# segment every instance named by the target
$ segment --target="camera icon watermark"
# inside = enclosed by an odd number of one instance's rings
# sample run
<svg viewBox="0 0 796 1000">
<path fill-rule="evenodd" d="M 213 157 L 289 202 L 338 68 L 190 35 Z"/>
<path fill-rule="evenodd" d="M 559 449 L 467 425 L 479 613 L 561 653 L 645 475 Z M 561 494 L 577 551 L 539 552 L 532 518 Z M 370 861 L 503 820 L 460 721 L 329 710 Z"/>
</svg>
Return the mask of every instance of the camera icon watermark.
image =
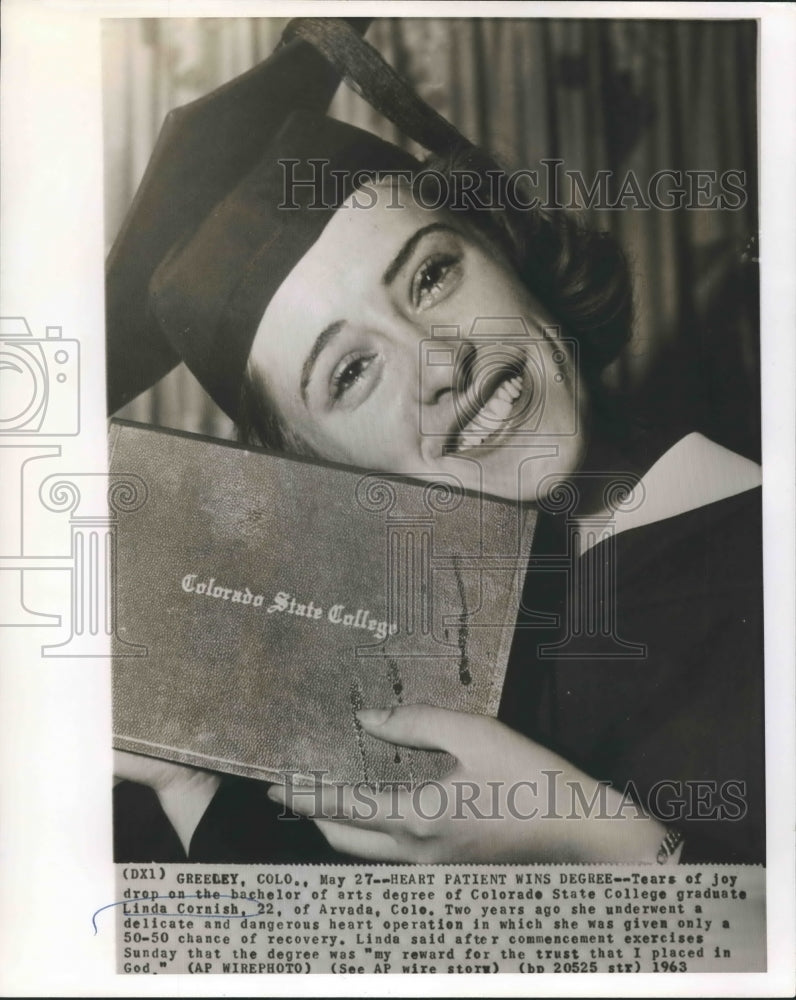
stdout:
<svg viewBox="0 0 796 1000">
<path fill-rule="evenodd" d="M 26 320 L 21 317 L 0 318 L 0 435 L 72 436 L 79 434 L 79 341 L 63 339 L 61 327 L 47 326 L 45 339 L 34 338 Z"/>
<path fill-rule="evenodd" d="M 421 401 L 445 391 L 451 391 L 455 418 L 452 426 L 441 428 L 431 418 L 429 409 L 421 404 L 419 422 L 421 435 L 446 437 L 446 450 L 453 452 L 487 447 L 497 442 L 514 447 L 532 442 L 540 435 L 552 437 L 569 437 L 579 433 L 580 403 L 577 378 L 578 344 L 574 339 L 562 337 L 558 326 L 543 327 L 541 336 L 533 335 L 522 317 L 477 317 L 466 334 L 457 326 L 433 326 L 431 337 L 421 341 L 419 371 Z M 555 408 L 554 420 L 545 419 Z"/>
</svg>

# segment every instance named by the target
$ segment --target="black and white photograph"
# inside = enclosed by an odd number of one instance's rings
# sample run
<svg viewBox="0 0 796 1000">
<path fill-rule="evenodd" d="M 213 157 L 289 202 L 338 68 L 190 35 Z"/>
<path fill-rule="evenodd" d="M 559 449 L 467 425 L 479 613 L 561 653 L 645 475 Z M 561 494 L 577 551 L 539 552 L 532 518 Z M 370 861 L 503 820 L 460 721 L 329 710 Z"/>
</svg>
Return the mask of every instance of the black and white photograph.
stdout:
<svg viewBox="0 0 796 1000">
<path fill-rule="evenodd" d="M 778 268 L 771 220 L 766 89 L 770 28 L 758 5 L 459 5 L 234 5 L 100 4 L 70 21 L 91 40 L 84 103 L 94 214 L 69 251 L 60 235 L 45 260 L 85 262 L 87 329 L 3 292 L 1 456 L 10 487 L 0 566 L 3 643 L 20 664 L 29 647 L 47 675 L 87 666 L 70 699 L 93 704 L 83 791 L 55 793 L 89 830 L 109 888 L 84 919 L 107 949 L 122 995 L 139 983 L 255 983 L 335 981 L 372 996 L 406 973 L 439 996 L 449 978 L 470 992 L 532 989 L 526 974 L 542 975 L 546 990 L 613 991 L 681 990 L 705 973 L 705 996 L 787 986 L 776 916 L 791 877 L 793 845 L 781 822 L 792 812 L 792 661 L 791 581 L 773 538 L 787 508 L 793 386 L 774 390 L 772 336 L 792 340 L 792 277 Z M 76 449 L 90 438 L 95 461 L 82 465 Z M 78 171 L 65 160 L 63 192 Z M 30 37 L 52 26 L 39 16 Z"/>
<path fill-rule="evenodd" d="M 131 636 L 168 623 L 144 664 L 135 654 L 117 658 L 118 736 L 135 748 L 164 747 L 169 760 L 119 754 L 116 829 L 118 861 L 307 862 L 353 858 L 426 862 L 649 861 L 764 863 L 763 648 L 756 179 L 756 22 L 485 20 L 361 22 L 322 18 L 293 21 L 114 21 L 105 25 L 109 217 L 160 102 L 177 102 L 109 252 L 107 310 L 109 408 L 161 427 L 222 434 L 231 420 L 236 440 L 277 454 L 406 476 L 507 501 L 536 522 L 525 536 L 501 505 L 482 519 L 506 518 L 511 538 L 494 540 L 517 565 L 498 571 L 478 567 L 482 514 L 438 554 L 474 562 L 461 572 L 462 607 L 434 592 L 453 571 L 423 572 L 412 529 L 392 531 L 397 553 L 383 574 L 381 532 L 395 515 L 388 508 L 360 548 L 350 534 L 358 480 L 276 462 L 150 433 L 127 445 L 132 429 L 119 428 L 111 468 L 144 476 L 151 497 L 134 515 L 119 567 L 120 623 Z M 467 808 L 453 785 L 401 791 L 393 819 L 389 788 L 360 805 L 337 788 L 291 794 L 279 772 L 330 772 L 345 743 L 363 743 L 363 757 L 342 773 L 353 782 L 400 780 L 372 761 L 371 739 L 456 757 L 450 781 L 479 786 Z M 515 618 L 507 665 L 495 647 L 465 651 L 468 697 L 449 703 L 436 678 L 450 676 L 458 648 L 431 650 L 401 587 L 401 565 L 429 611 L 429 638 L 458 612 L 457 644 L 500 631 L 499 613 Z M 377 622 L 394 609 L 396 636 L 364 636 L 352 626 L 341 648 L 323 645 L 343 631 L 330 616 L 360 574 L 375 608 L 344 607 Z M 237 49 L 266 57 L 194 102 L 185 100 Z M 468 612 L 490 586 L 509 590 L 519 573 L 522 592 L 507 609 Z M 607 799 L 575 821 L 563 796 L 576 784 L 588 805 L 602 783 Z M 235 774 L 262 767 L 255 778 L 235 781 L 179 763 L 184 754 Z M 499 685 L 498 722 L 484 718 L 481 693 Z M 547 821 L 523 818 L 552 795 L 563 797 Z M 716 112 L 733 80 L 733 122 Z M 378 593 L 382 580 L 398 574 L 396 594 Z M 279 744 L 299 731 L 302 743 L 288 755 Z M 310 823 L 285 820 L 289 801 Z M 161 502 L 151 480 L 169 471 Z M 181 360 L 186 367 L 137 395 Z M 374 579 L 367 575 L 368 552 L 380 562 Z M 261 603 L 247 611 L 246 587 Z"/>
</svg>

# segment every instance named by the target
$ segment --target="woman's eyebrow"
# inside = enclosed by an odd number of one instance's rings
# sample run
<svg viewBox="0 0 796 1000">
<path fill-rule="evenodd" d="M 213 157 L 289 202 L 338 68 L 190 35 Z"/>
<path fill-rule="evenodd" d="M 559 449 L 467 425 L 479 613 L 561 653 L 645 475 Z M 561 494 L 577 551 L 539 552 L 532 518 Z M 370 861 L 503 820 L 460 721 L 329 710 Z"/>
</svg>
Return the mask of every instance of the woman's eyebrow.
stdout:
<svg viewBox="0 0 796 1000">
<path fill-rule="evenodd" d="M 303 364 L 300 385 L 300 389 L 303 402 L 307 405 L 306 392 L 310 382 L 314 366 L 318 358 L 329 343 L 341 330 L 344 324 L 343 319 L 330 324 L 318 335 Z"/>
<path fill-rule="evenodd" d="M 458 232 L 446 223 L 436 222 L 415 231 L 405 242 L 387 267 L 382 277 L 382 284 L 389 286 L 411 256 L 419 242 L 428 234 L 439 231 Z M 344 326 L 344 320 L 339 320 L 326 327 L 315 340 L 302 366 L 300 390 L 303 401 L 307 405 L 306 393 L 313 374 L 313 370 L 319 356 Z"/>
<path fill-rule="evenodd" d="M 450 225 L 438 222 L 421 228 L 409 237 L 387 267 L 382 277 L 382 284 L 388 286 L 393 282 L 396 276 L 412 254 L 420 240 L 425 236 L 433 232 L 440 231 L 457 232 Z"/>
</svg>

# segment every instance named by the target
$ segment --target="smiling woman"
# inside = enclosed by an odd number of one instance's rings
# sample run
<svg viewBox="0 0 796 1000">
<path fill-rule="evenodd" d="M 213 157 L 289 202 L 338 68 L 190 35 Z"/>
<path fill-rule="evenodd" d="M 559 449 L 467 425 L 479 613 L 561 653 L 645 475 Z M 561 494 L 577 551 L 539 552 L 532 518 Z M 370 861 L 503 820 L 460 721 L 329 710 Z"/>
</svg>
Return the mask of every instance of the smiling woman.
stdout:
<svg viewBox="0 0 796 1000">
<path fill-rule="evenodd" d="M 577 403 L 585 403 L 573 359 L 555 365 L 553 355 L 561 350 L 559 328 L 519 277 L 507 258 L 465 219 L 429 219 L 429 212 L 408 202 L 401 212 L 391 211 L 392 191 L 386 186 L 377 188 L 378 201 L 365 212 L 346 202 L 277 290 L 265 311 L 249 355 L 249 374 L 308 453 L 347 464 L 412 475 L 457 474 L 464 486 L 511 499 L 539 500 L 534 482 L 526 481 L 518 498 L 518 468 L 524 457 L 523 442 L 551 454 L 536 462 L 534 481 L 559 472 L 563 477 L 579 466 L 585 448 L 585 412 L 573 434 L 563 435 Z M 427 353 L 447 348 L 453 363 L 428 363 Z M 508 317 L 521 335 L 504 339 Z M 480 331 L 473 336 L 473 325 L 481 318 Z M 530 364 L 529 351 L 535 351 L 537 365 Z M 545 398 L 540 415 L 534 402 Z"/>
<path fill-rule="evenodd" d="M 345 856 L 412 861 L 596 861 L 761 860 L 763 852 L 763 806 L 760 507 L 758 466 L 696 434 L 686 421 L 639 439 L 608 405 L 600 374 L 631 336 L 631 290 L 625 259 L 615 241 L 518 195 L 519 183 L 413 95 L 343 21 L 321 20 L 291 25 L 290 38 L 266 63 L 194 106 L 168 128 L 109 261 L 108 326 L 112 400 L 125 401 L 180 358 L 235 422 L 244 441 L 309 457 L 434 481 L 452 475 L 466 488 L 540 510 L 498 721 L 426 705 L 370 706 L 358 714 L 361 727 L 381 740 L 451 753 L 457 762 L 444 784 L 373 795 L 363 813 L 362 789 L 330 787 L 301 799 L 275 784 L 267 795 L 313 822 L 294 827 L 264 798 L 263 786 L 121 755 L 118 774 L 155 790 L 159 806 L 142 825 L 140 794 L 128 784 L 118 792 L 117 858 L 181 856 L 169 820 L 190 860 L 322 860 Z M 424 164 L 395 147 L 322 114 L 337 81 L 333 66 L 435 157 Z M 336 180 L 333 189 L 304 180 L 286 195 L 286 169 L 320 165 Z M 461 788 L 493 793 L 489 815 L 455 808 Z M 560 783 L 562 809 L 551 806 L 550 775 Z M 432 799 L 442 788 L 452 808 L 439 810 Z M 448 192 L 447 198 L 429 196 L 429 181 Z"/>
<path fill-rule="evenodd" d="M 485 186 L 507 176 L 492 163 L 491 179 L 472 170 L 472 156 L 419 166 L 412 182 L 393 179 L 369 187 L 367 203 L 352 195 L 268 304 L 254 342 L 242 388 L 238 420 L 242 440 L 336 459 L 345 462 L 404 472 L 455 471 L 467 484 L 510 499 L 517 498 L 516 452 L 513 471 L 496 467 L 513 461 L 505 450 L 485 466 L 486 447 L 496 445 L 502 431 L 511 436 L 513 446 L 553 444 L 557 459 L 535 466 L 537 483 L 552 471 L 576 468 L 582 459 L 590 393 L 599 392 L 598 375 L 630 338 L 632 295 L 628 270 L 619 246 L 606 234 L 585 229 L 566 214 L 523 213 L 506 206 L 494 211 L 455 202 L 455 185 L 446 186 L 452 207 L 427 208 L 420 195 L 427 176 L 455 177 L 457 170 Z M 337 319 L 322 328 L 302 362 L 300 383 L 302 407 L 290 408 L 289 358 L 323 319 L 324 310 L 351 312 L 354 289 L 373 315 L 381 289 L 381 317 Z M 328 414 L 319 425 L 323 389 L 308 394 L 318 359 L 328 350 L 339 362 L 328 375 Z M 386 429 L 379 393 L 401 400 L 413 411 Z M 424 364 L 423 354 L 438 349 L 443 340 L 457 350 L 455 364 Z M 418 440 L 412 446 L 396 437 L 396 427 L 416 428 Z M 476 464 L 456 460 L 477 447 Z M 526 481 L 519 499 L 537 499 Z M 376 266 L 394 254 L 380 276 Z M 380 413 L 382 426 L 370 419 L 373 411 Z M 281 348 L 285 364 L 273 363 Z M 456 393 L 450 379 L 455 367 Z"/>
</svg>

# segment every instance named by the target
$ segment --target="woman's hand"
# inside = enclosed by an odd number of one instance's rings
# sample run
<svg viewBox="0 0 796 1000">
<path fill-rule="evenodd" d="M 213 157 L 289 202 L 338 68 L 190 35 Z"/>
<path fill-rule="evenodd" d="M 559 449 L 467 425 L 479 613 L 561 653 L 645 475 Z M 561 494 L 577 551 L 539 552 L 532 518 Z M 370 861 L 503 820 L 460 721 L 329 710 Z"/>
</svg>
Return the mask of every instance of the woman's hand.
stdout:
<svg viewBox="0 0 796 1000">
<path fill-rule="evenodd" d="M 193 774 L 209 774 L 194 768 L 148 756 L 118 750 L 114 750 L 114 783 L 127 780 L 150 787 L 158 793 L 168 790 L 170 786 L 175 787 L 186 784 Z"/>
<path fill-rule="evenodd" d="M 424 705 L 409 705 L 386 710 L 365 710 L 358 713 L 363 729 L 379 739 L 416 748 L 446 750 L 458 760 L 455 769 L 440 782 L 430 782 L 412 789 L 398 787 L 377 791 L 370 787 L 325 785 L 311 790 L 274 785 L 268 790 L 269 797 L 314 820 L 334 849 L 368 859 L 419 862 L 544 862 L 653 861 L 666 830 L 660 822 L 645 815 L 628 800 L 623 800 L 619 793 L 579 771 L 562 758 L 493 719 Z"/>
<path fill-rule="evenodd" d="M 216 792 L 221 779 L 217 774 L 183 765 L 124 751 L 114 750 L 114 782 L 126 780 L 149 786 L 154 790 L 165 813 L 178 835 L 187 854 L 194 830 Z"/>
</svg>

